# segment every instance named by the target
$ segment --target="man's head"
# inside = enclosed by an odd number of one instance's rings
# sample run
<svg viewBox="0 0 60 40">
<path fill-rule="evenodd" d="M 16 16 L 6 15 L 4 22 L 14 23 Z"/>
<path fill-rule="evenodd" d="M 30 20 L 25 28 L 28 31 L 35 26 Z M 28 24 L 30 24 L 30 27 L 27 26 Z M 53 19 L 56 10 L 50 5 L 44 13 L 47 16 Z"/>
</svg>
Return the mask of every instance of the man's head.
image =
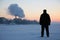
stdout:
<svg viewBox="0 0 60 40">
<path fill-rule="evenodd" d="M 43 13 L 47 13 L 47 10 L 45 9 L 44 8 Z"/>
</svg>

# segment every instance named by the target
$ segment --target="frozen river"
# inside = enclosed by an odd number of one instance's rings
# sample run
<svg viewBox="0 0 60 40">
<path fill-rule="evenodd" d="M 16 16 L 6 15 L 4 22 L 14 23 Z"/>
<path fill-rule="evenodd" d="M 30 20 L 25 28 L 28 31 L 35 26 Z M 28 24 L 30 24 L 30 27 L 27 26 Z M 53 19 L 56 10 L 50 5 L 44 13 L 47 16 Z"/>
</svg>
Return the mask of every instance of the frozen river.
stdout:
<svg viewBox="0 0 60 40">
<path fill-rule="evenodd" d="M 41 33 L 41 26 L 39 25 L 0 25 L 0 40 L 60 40 L 60 25 L 58 24 L 54 25 L 56 24 L 49 26 L 50 33 L 50 37 L 48 39 L 46 36 L 46 32 L 43 38 L 39 36 L 42 36 L 40 35 Z"/>
</svg>

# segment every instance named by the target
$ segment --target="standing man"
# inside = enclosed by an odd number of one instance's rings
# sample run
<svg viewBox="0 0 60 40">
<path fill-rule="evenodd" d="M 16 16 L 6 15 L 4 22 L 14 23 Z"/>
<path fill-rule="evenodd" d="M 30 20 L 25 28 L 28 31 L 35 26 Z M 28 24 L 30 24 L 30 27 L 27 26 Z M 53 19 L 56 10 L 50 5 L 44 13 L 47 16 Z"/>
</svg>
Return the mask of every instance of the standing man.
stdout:
<svg viewBox="0 0 60 40">
<path fill-rule="evenodd" d="M 41 26 L 41 37 L 45 36 L 44 35 L 44 29 L 46 29 L 46 34 L 48 38 L 49 36 L 49 26 L 51 21 L 50 18 L 49 14 L 47 14 L 47 10 L 45 8 L 43 11 L 43 15 L 42 13 L 40 17 L 39 23 Z"/>
</svg>

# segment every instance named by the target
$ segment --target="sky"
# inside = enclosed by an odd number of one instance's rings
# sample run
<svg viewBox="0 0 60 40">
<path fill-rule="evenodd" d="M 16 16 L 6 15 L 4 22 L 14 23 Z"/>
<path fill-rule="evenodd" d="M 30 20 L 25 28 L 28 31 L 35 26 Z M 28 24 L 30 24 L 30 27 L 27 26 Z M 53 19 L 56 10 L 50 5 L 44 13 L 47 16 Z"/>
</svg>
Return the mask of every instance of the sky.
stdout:
<svg viewBox="0 0 60 40">
<path fill-rule="evenodd" d="M 47 9 L 47 11 L 50 16 L 52 22 L 60 22 L 60 0 L 0 0 L 0 17 L 5 17 L 9 19 L 13 19 L 15 17 L 11 15 L 10 16 L 8 9 L 8 7 L 12 4 L 18 4 L 18 6 L 22 8 L 24 12 L 25 16 L 24 19 L 32 20 L 36 20 L 39 21 L 40 16 L 43 12 L 44 9 Z"/>
</svg>

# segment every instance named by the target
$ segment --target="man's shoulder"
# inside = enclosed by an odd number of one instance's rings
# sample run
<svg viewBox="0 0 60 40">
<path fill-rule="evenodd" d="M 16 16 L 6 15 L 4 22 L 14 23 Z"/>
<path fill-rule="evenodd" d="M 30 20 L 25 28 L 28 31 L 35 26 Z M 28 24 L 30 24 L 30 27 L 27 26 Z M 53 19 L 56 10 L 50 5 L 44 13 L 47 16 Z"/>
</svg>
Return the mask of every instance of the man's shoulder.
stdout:
<svg viewBox="0 0 60 40">
<path fill-rule="evenodd" d="M 49 14 L 47 13 L 45 14 L 41 14 L 41 16 L 45 15 L 49 16 Z"/>
<path fill-rule="evenodd" d="M 41 14 L 41 16 L 43 15 L 45 14 Z"/>
<path fill-rule="evenodd" d="M 46 15 L 49 16 L 49 14 Z"/>
</svg>

